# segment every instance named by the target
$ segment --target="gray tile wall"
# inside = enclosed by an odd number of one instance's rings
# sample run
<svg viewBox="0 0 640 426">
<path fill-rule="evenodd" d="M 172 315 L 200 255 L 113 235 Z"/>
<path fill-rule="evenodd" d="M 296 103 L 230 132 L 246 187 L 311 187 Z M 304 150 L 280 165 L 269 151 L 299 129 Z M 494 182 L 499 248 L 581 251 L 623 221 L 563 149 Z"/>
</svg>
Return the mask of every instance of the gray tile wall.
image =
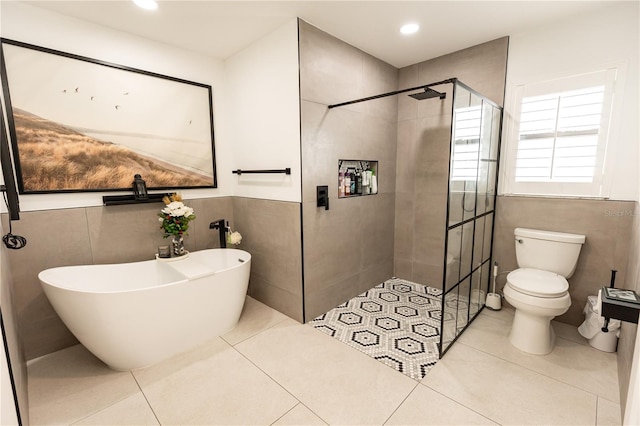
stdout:
<svg viewBox="0 0 640 426">
<path fill-rule="evenodd" d="M 440 288 L 442 284 L 450 143 L 451 134 L 452 84 L 438 86 L 433 89 L 447 93 L 446 100 L 432 99 L 417 101 L 405 95 L 398 96 L 397 171 L 396 187 L 394 276 Z M 505 37 L 401 69 L 399 76 L 399 89 L 408 88 L 440 81 L 455 77 L 498 104 L 503 104 L 505 82 L 508 38 Z"/>
<path fill-rule="evenodd" d="M 249 295 L 298 321 L 303 323 L 301 220 L 300 203 L 264 200 L 238 197 L 233 197 L 233 204 L 235 227 L 243 236 L 241 248 L 252 254 L 252 267 L 249 288 Z"/>
<path fill-rule="evenodd" d="M 27 372 L 26 360 L 22 343 L 20 339 L 17 312 L 15 308 L 15 299 L 13 285 L 13 278 L 11 272 L 11 266 L 9 262 L 8 255 L 9 250 L 2 245 L 0 249 L 0 273 L 1 299 L 0 303 L 2 315 L 3 326 L 8 346 L 8 354 L 11 365 L 15 387 L 22 424 L 29 425 L 29 416 Z M 9 227 L 0 227 L 0 232 L 4 235 L 7 231 Z M 7 214 L 2 214 L 3 223 L 7 220 Z"/>
<path fill-rule="evenodd" d="M 396 167 L 397 102 L 395 96 L 328 110 L 327 105 L 397 90 L 398 76 L 397 69 L 325 33 L 303 21 L 299 21 L 302 140 L 304 269 L 305 303 L 305 320 L 308 321 L 393 275 L 394 216 Z M 378 160 L 379 193 L 375 195 L 338 199 L 338 159 Z M 316 185 L 329 185 L 330 210 L 316 207 Z"/>
<path fill-rule="evenodd" d="M 637 325 L 624 322 L 622 325 L 618 346 L 617 356 L 618 362 L 618 373 L 622 414 L 624 413 L 630 379 L 631 368 L 634 357 L 634 349 L 637 332 Z M 632 289 L 640 294 L 640 204 L 636 202 L 633 210 L 625 210 L 623 214 L 632 213 L 632 221 L 626 279 L 624 282 L 624 288 Z M 636 354 L 636 363 L 638 360 L 638 354 Z"/>
<path fill-rule="evenodd" d="M 497 201 L 497 206 L 493 250 L 494 260 L 498 262 L 500 271 L 510 271 L 517 268 L 513 231 L 517 227 L 529 228 L 581 234 L 586 236 L 586 241 L 582 248 L 575 273 L 569 280 L 572 303 L 568 311 L 556 320 L 578 327 L 584 319 L 583 310 L 589 295 L 596 295 L 599 288 L 609 284 L 612 269 L 617 269 L 616 286 L 623 287 L 628 280 L 627 269 L 633 218 L 631 213 L 635 207 L 634 202 L 626 201 L 616 201 L 500 196 Z M 497 289 L 501 291 L 506 281 L 506 274 L 500 273 L 497 282 Z"/>
</svg>

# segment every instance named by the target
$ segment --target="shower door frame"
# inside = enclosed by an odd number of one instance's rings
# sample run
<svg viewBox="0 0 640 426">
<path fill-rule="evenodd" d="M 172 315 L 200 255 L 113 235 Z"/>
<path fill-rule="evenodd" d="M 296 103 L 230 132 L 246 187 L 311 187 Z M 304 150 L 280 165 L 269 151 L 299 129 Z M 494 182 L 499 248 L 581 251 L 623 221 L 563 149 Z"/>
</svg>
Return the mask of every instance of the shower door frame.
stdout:
<svg viewBox="0 0 640 426">
<path fill-rule="evenodd" d="M 485 298 L 490 289 L 492 274 L 493 248 L 499 175 L 500 154 L 503 120 L 503 107 L 492 101 L 477 91 L 456 78 L 451 78 L 450 82 L 453 86 L 453 92 L 451 110 L 451 117 L 449 160 L 449 169 L 447 183 L 447 197 L 444 245 L 440 328 L 440 339 L 438 343 L 439 355 L 441 359 L 485 307 L 484 299 L 480 304 L 472 318 L 470 314 L 471 302 L 471 295 L 473 288 L 473 275 L 476 271 L 480 271 L 480 289 L 485 289 Z M 455 128 L 456 123 L 455 118 L 456 102 L 459 86 L 481 99 L 480 132 L 484 121 L 484 106 L 485 102 L 499 112 L 499 122 L 497 128 L 497 145 L 495 163 L 495 180 L 492 190 L 495 197 L 492 210 L 477 215 L 478 179 L 480 168 L 480 159 L 482 135 L 478 142 L 478 162 L 474 194 L 474 216 L 465 220 L 463 211 L 463 220 L 453 226 L 449 224 L 451 212 L 451 185 L 453 157 Z M 463 229 L 464 225 L 468 223 L 473 223 L 473 228 L 471 248 L 471 257 L 475 253 L 476 235 L 475 223 L 478 218 L 486 217 L 492 214 L 491 225 L 491 232 L 489 256 L 486 261 L 482 261 L 478 267 L 474 268 L 472 263 L 469 273 L 463 277 L 459 277 L 458 282 L 447 290 L 447 265 L 449 238 L 449 230 L 457 228 Z M 446 342 L 447 346 L 443 348 L 445 335 L 445 319 L 447 295 L 454 291 L 458 291 L 465 280 L 469 280 L 469 291 L 467 309 L 467 323 L 458 331 L 457 321 L 459 317 L 456 307 L 456 318 L 455 335 L 451 341 Z M 489 273 L 486 278 L 482 275 L 482 271 L 487 264 Z"/>
</svg>

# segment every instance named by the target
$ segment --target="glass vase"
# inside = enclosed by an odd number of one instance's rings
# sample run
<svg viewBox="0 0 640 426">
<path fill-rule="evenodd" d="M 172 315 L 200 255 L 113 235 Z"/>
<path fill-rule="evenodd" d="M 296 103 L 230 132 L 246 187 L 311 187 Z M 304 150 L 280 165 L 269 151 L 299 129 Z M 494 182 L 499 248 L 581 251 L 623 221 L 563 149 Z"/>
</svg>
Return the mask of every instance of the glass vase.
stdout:
<svg viewBox="0 0 640 426">
<path fill-rule="evenodd" d="M 184 242 L 182 235 L 174 235 L 172 238 L 172 253 L 174 257 L 177 257 L 185 255 L 185 251 Z"/>
</svg>

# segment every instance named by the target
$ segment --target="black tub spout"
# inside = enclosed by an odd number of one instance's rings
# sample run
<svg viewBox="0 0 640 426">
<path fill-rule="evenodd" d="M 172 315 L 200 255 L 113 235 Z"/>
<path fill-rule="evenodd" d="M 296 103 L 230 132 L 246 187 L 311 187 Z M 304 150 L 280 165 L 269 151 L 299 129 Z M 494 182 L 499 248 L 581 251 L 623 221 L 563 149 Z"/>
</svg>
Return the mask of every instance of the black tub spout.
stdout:
<svg viewBox="0 0 640 426">
<path fill-rule="evenodd" d="M 209 228 L 212 229 L 217 229 L 219 232 L 219 236 L 220 248 L 226 248 L 226 235 L 228 228 L 228 222 L 225 221 L 225 219 L 219 219 L 210 223 Z"/>
</svg>

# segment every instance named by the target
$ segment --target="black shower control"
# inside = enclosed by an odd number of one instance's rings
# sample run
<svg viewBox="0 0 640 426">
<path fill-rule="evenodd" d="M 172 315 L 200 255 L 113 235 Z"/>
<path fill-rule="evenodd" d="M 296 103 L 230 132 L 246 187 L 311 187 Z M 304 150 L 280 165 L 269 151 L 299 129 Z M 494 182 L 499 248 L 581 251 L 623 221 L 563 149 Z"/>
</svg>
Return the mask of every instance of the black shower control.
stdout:
<svg viewBox="0 0 640 426">
<path fill-rule="evenodd" d="M 329 210 L 329 199 L 328 186 L 324 185 L 326 186 L 317 186 L 317 207 L 323 207 L 326 209 L 324 210 Z"/>
</svg>

